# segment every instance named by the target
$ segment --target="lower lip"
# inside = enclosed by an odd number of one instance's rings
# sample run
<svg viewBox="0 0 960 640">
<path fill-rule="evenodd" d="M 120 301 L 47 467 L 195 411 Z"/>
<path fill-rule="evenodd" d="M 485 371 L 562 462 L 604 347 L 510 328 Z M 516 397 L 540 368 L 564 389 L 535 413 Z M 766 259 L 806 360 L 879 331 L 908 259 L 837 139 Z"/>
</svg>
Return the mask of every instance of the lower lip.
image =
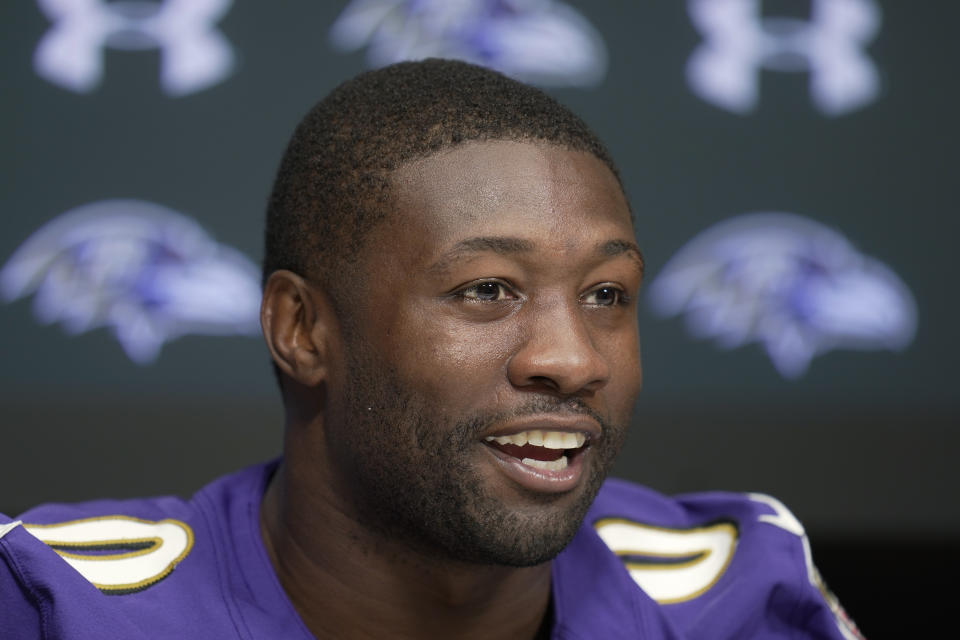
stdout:
<svg viewBox="0 0 960 640">
<path fill-rule="evenodd" d="M 587 450 L 583 449 L 568 457 L 568 464 L 565 469 L 554 471 L 535 468 L 524 464 L 518 459 L 488 445 L 483 445 L 493 457 L 501 470 L 513 481 L 531 491 L 545 493 L 560 493 L 570 491 L 578 485 L 583 474 L 583 458 Z"/>
</svg>

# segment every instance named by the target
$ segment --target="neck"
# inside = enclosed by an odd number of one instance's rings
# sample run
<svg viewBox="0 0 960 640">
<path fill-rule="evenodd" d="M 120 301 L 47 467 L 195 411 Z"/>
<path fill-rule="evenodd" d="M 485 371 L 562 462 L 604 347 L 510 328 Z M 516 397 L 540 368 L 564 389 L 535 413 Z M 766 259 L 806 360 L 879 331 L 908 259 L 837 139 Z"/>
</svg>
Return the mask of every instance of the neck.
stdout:
<svg viewBox="0 0 960 640">
<path fill-rule="evenodd" d="M 299 494 L 289 479 L 290 470 L 282 464 L 268 486 L 261 508 L 261 532 L 269 556 L 284 589 L 307 627 L 318 638 L 448 638 L 462 640 L 496 637 L 535 639 L 546 621 L 550 599 L 550 563 L 524 568 L 458 563 L 421 551 L 368 530 L 324 492 Z"/>
</svg>

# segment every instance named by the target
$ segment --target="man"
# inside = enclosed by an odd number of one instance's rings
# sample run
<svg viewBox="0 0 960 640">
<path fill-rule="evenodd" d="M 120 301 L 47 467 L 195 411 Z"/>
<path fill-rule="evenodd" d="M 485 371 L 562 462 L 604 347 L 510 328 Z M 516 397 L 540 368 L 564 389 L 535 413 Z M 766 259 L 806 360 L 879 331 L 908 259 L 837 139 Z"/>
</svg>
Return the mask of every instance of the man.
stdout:
<svg viewBox="0 0 960 640">
<path fill-rule="evenodd" d="M 629 484 L 604 480 L 623 439 L 641 381 L 635 306 L 644 268 L 622 185 L 608 152 L 580 120 L 543 93 L 481 68 L 457 62 L 433 60 L 390 66 L 344 83 L 313 109 L 296 130 L 279 170 L 268 210 L 262 324 L 286 406 L 284 459 L 217 480 L 188 501 L 172 498 L 43 506 L 0 524 L 0 626 L 4 638 L 744 638 L 857 638 L 813 568 L 802 527 L 780 503 L 766 496 L 712 493 L 673 500 Z"/>
</svg>

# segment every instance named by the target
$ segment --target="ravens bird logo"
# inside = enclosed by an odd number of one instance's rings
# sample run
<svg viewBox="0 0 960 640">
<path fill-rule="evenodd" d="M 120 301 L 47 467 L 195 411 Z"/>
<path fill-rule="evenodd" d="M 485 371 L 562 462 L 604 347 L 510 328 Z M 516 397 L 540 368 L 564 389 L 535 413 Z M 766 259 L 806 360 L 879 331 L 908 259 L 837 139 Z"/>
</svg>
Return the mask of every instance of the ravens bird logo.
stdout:
<svg viewBox="0 0 960 640">
<path fill-rule="evenodd" d="M 722 348 L 735 348 L 754 341 L 762 345 L 778 371 L 786 378 L 797 378 L 805 373 L 813 357 L 836 348 L 901 350 L 912 341 L 916 328 L 916 304 L 907 286 L 885 265 L 858 252 L 842 235 L 810 219 L 787 213 L 746 214 L 717 224 L 698 235 L 672 257 L 651 285 L 648 298 L 654 310 L 664 316 L 684 315 L 689 331 L 696 337 L 711 338 Z"/>
<path fill-rule="evenodd" d="M 59 322 L 68 333 L 77 334 L 99 327 L 110 327 L 130 359 L 143 365 L 156 359 L 164 342 L 188 333 L 257 335 L 259 331 L 260 276 L 255 265 L 240 252 L 217 243 L 195 222 L 166 207 L 139 200 L 107 200 L 78 207 L 57 217 L 32 234 L 9 259 L 0 272 L 0 293 L 8 302 L 34 293 L 34 315 L 44 324 Z"/>
<path fill-rule="evenodd" d="M 605 75 L 608 55 L 603 39 L 594 27 L 574 8 L 563 2 L 546 1 L 528 2 L 511 0 L 352 0 L 330 28 L 330 38 L 334 46 L 343 51 L 353 51 L 366 47 L 368 64 L 375 68 L 406 60 L 416 60 L 432 57 L 457 59 L 492 68 L 523 81 L 544 86 L 590 86 L 598 84 Z"/>
</svg>

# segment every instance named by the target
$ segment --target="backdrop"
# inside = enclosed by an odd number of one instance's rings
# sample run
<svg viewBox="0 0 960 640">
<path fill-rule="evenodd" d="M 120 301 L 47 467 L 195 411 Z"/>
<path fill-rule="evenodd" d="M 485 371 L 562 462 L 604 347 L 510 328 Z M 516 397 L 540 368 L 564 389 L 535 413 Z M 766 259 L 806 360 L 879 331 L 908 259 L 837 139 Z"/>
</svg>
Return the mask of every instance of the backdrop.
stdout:
<svg viewBox="0 0 960 640">
<path fill-rule="evenodd" d="M 276 166 L 292 129 L 309 107 L 340 82 L 373 65 L 431 55 L 471 59 L 540 85 L 583 117 L 608 144 L 623 173 L 649 275 L 640 306 L 645 385 L 616 474 L 669 493 L 716 488 L 774 493 L 808 526 L 826 576 L 866 632 L 892 628 L 885 606 L 898 558 L 935 583 L 942 561 L 956 562 L 960 527 L 957 416 L 956 202 L 958 3 L 857 0 L 705 0 L 638 3 L 526 0 L 435 2 L 384 0 L 333 2 L 21 0 L 0 6 L 2 88 L 0 170 L 0 425 L 0 510 L 13 514 L 37 502 L 193 491 L 216 475 L 279 453 L 282 412 L 255 318 L 263 213 Z"/>
</svg>

